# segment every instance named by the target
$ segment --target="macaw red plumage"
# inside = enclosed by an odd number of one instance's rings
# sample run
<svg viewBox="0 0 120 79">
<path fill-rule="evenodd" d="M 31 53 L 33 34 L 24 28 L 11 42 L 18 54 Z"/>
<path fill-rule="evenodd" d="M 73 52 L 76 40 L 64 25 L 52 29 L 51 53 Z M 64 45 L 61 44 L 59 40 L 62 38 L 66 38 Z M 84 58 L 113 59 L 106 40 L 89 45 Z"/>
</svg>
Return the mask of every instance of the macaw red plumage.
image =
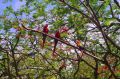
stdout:
<svg viewBox="0 0 120 79">
<path fill-rule="evenodd" d="M 48 29 L 48 24 L 46 24 L 43 28 L 43 32 L 47 34 L 49 30 Z M 42 46 L 44 49 L 44 46 L 47 35 L 43 34 L 42 33 L 43 36 L 43 40 L 42 38 L 43 41 L 43 45 Z"/>
<path fill-rule="evenodd" d="M 56 55 L 56 52 L 55 52 L 58 41 L 59 40 L 55 39 L 54 40 L 54 47 L 53 52 L 53 56 Z M 56 38 L 60 38 L 60 32 L 58 30 L 55 34 L 55 36 Z"/>
</svg>

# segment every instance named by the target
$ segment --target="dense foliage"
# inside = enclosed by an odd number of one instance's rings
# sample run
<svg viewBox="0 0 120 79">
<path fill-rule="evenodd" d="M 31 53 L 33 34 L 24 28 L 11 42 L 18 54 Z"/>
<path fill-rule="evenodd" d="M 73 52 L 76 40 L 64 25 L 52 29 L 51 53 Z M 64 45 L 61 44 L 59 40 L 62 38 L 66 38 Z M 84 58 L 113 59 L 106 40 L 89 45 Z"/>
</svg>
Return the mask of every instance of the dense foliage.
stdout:
<svg viewBox="0 0 120 79">
<path fill-rule="evenodd" d="M 0 15 L 0 78 L 17 79 L 15 78 L 22 79 L 119 79 L 120 77 L 120 0 L 18 0 L 24 3 L 20 8 L 16 10 L 11 5 L 5 8 L 2 15 Z M 7 0 L 6 3 L 9 1 Z"/>
</svg>

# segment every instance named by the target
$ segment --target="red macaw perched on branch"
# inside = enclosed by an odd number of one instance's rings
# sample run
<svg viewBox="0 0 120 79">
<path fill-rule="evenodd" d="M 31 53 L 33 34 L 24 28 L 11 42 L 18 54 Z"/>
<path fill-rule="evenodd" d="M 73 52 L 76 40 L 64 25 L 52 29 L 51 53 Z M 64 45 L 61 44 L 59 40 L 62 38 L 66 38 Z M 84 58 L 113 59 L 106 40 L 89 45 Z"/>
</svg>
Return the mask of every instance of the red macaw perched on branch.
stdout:
<svg viewBox="0 0 120 79">
<path fill-rule="evenodd" d="M 43 32 L 47 34 L 49 30 L 48 29 L 48 24 L 46 24 L 43 28 Z M 47 35 L 43 34 L 42 33 L 43 37 L 43 40 L 42 38 L 43 42 L 42 48 L 44 48 L 44 46 Z"/>
<path fill-rule="evenodd" d="M 56 52 L 55 52 L 58 41 L 57 39 L 55 39 L 54 38 L 54 43 L 53 56 L 57 55 L 56 54 Z M 60 32 L 58 30 L 55 34 L 55 37 L 58 38 L 60 38 Z"/>
</svg>

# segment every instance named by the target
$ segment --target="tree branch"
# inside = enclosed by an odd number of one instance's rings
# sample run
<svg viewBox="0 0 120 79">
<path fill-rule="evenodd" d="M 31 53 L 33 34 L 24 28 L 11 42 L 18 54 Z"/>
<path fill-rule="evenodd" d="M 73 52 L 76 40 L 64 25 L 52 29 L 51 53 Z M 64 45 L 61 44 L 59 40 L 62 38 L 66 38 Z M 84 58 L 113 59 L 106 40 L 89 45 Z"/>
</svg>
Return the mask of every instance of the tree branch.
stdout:
<svg viewBox="0 0 120 79">
<path fill-rule="evenodd" d="M 34 30 L 30 28 L 25 27 L 22 23 L 22 27 L 27 30 L 31 30 L 31 31 L 44 34 L 51 38 L 55 39 L 67 45 L 72 47 L 81 51 L 81 49 L 80 48 L 70 44 L 58 38 L 52 36 L 41 31 Z M 84 54 L 85 54 L 100 61 L 103 62 L 104 62 L 104 61 L 100 59 L 100 58 L 95 56 L 91 54 L 86 52 L 88 50 L 84 48 Z M 81 48 L 83 48 L 82 46 Z"/>
</svg>

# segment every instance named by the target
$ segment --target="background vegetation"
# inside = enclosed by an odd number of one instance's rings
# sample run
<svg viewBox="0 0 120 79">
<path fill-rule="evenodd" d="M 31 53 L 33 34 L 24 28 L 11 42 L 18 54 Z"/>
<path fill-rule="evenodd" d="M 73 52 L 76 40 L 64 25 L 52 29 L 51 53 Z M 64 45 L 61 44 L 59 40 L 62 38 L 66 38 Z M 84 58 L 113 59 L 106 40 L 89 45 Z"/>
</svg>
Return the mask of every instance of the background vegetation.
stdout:
<svg viewBox="0 0 120 79">
<path fill-rule="evenodd" d="M 21 0 L 20 1 L 26 3 L 16 10 L 11 6 L 6 7 L 2 15 L 0 15 L 0 31 L 1 29 L 0 38 L 0 77 L 3 79 L 7 78 L 8 79 L 119 79 L 120 77 L 120 0 Z M 56 56 L 53 55 L 54 39 L 58 41 L 56 49 Z M 43 28 L 47 23 L 49 31 L 48 34 L 43 32 Z M 42 47 L 43 43 L 43 34 L 47 36 L 44 48 Z M 54 35 L 59 29 L 60 34 L 60 38 L 56 38 Z M 7 0 L 6 3 L 9 1 Z"/>
</svg>

